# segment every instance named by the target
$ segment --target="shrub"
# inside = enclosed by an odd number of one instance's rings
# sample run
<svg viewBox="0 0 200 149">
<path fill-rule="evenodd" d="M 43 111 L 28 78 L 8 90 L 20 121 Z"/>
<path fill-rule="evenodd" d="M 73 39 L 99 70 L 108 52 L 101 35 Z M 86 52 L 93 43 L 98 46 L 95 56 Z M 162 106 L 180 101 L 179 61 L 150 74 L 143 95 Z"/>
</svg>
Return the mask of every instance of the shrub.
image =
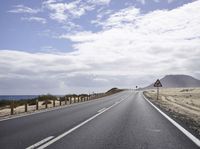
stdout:
<svg viewBox="0 0 200 149">
<path fill-rule="evenodd" d="M 42 95 L 38 97 L 39 102 L 40 101 L 51 100 L 57 100 L 57 97 L 49 94 L 47 95 Z"/>
<path fill-rule="evenodd" d="M 46 104 L 47 101 L 47 104 L 51 104 L 52 102 L 48 100 L 45 101 L 41 104 L 44 105 Z"/>
</svg>

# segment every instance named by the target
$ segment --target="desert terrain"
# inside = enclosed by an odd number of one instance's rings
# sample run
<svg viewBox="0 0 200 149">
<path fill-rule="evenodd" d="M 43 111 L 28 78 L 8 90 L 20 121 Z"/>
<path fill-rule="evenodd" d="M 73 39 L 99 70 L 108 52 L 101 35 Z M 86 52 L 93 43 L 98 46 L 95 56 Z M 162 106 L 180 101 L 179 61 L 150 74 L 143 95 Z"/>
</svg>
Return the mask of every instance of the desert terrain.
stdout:
<svg viewBox="0 0 200 149">
<path fill-rule="evenodd" d="M 161 108 L 166 111 L 174 118 L 181 122 L 185 125 L 190 128 L 199 136 L 200 136 L 200 88 L 162 88 L 164 89 L 160 89 L 159 100 L 157 100 L 157 94 L 156 89 L 151 89 L 144 91 L 144 95 L 149 99 L 155 104 Z"/>
</svg>

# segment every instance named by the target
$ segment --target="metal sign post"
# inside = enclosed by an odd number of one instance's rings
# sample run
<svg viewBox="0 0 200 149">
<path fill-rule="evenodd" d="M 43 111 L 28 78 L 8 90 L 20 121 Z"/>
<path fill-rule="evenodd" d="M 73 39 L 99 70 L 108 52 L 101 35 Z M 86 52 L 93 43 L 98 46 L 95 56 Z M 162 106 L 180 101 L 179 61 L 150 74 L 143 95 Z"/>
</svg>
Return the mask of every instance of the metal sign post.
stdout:
<svg viewBox="0 0 200 149">
<path fill-rule="evenodd" d="M 159 97 L 159 87 L 157 87 L 157 101 Z"/>
<path fill-rule="evenodd" d="M 154 87 L 157 87 L 157 101 L 159 98 L 159 87 L 162 87 L 162 85 L 159 79 L 156 79 L 158 80 L 154 83 Z"/>
</svg>

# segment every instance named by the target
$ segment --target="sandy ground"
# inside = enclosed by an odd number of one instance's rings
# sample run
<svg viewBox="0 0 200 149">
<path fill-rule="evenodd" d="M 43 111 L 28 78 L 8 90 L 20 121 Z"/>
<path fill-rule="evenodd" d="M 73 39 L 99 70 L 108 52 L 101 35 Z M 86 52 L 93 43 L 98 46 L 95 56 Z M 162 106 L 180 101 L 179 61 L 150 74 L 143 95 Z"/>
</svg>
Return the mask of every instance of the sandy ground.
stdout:
<svg viewBox="0 0 200 149">
<path fill-rule="evenodd" d="M 148 90 L 144 92 L 145 96 L 147 97 L 153 102 L 162 108 L 167 111 L 175 118 L 176 118 L 182 122 L 200 136 L 200 88 L 169 88 L 165 89 L 160 89 L 160 91 L 159 100 L 156 99 L 156 90 Z"/>
<path fill-rule="evenodd" d="M 4 119 L 12 117 L 15 117 L 19 115 L 25 115 L 29 113 L 32 113 L 38 111 L 37 109 L 36 111 L 36 105 L 28 105 L 28 110 L 25 114 L 25 105 L 19 106 L 15 108 L 14 109 L 14 114 L 12 115 L 10 115 L 11 113 L 10 105 L 4 107 L 0 107 L 0 119 Z M 101 98 L 107 96 L 106 94 L 100 94 L 96 96 L 92 96 L 90 100 Z M 39 105 L 39 110 L 44 110 L 45 108 L 46 110 L 45 105 L 42 105 L 44 101 L 40 101 L 38 107 Z M 60 105 L 60 101 L 56 100 L 55 103 L 55 107 L 61 106 Z M 53 101 L 51 101 L 51 104 L 48 104 L 48 108 L 52 108 L 53 106 Z M 73 104 L 75 100 L 75 98 L 71 98 Z M 63 100 L 61 105 L 65 105 L 65 100 L 64 102 Z M 67 105 L 71 104 L 70 103 L 70 101 L 67 101 Z M 76 97 L 76 102 L 78 102 L 78 98 Z"/>
<path fill-rule="evenodd" d="M 10 106 L 5 106 L 7 107 L 1 107 L 0 112 L 0 119 L 10 115 L 11 111 Z M 17 106 L 19 107 L 14 108 L 14 115 L 20 114 L 25 112 L 25 106 L 23 105 L 21 106 Z M 28 113 L 30 113 L 36 111 L 36 105 L 31 105 L 29 106 L 28 104 Z M 43 104 L 43 101 L 40 101 L 38 105 L 39 106 L 39 110 L 45 109 L 45 105 L 41 105 Z M 57 99 L 55 102 L 55 106 L 59 106 L 60 104 L 60 103 Z M 53 101 L 51 101 L 51 104 L 48 104 L 48 108 L 52 108 L 53 106 Z M 65 105 L 65 101 L 62 101 L 62 105 Z M 68 104 L 70 104 L 68 100 L 67 103 Z M 73 100 L 72 98 L 72 102 L 73 104 Z"/>
</svg>

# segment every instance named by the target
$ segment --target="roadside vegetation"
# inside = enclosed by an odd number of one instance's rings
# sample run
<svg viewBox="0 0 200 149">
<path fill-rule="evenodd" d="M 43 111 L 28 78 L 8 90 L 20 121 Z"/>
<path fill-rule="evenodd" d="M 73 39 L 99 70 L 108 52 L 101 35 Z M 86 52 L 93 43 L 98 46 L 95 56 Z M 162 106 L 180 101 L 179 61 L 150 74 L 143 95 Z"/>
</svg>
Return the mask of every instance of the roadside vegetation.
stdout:
<svg viewBox="0 0 200 149">
<path fill-rule="evenodd" d="M 81 102 L 95 99 L 100 98 L 117 93 L 124 90 L 116 88 L 115 88 L 113 88 L 111 89 L 105 93 L 94 93 L 90 95 L 86 94 L 78 94 L 80 95 L 74 94 L 69 94 L 62 96 L 57 96 L 49 94 L 45 95 L 41 95 L 36 98 L 30 99 L 12 100 L 0 100 L 0 118 L 6 116 L 22 113 L 27 112 L 32 112 L 38 110 L 59 106 Z"/>
<path fill-rule="evenodd" d="M 39 101 L 46 101 L 46 100 L 48 101 L 53 100 L 57 100 L 57 96 L 52 95 L 48 94 L 46 95 L 41 95 L 36 98 L 31 99 L 27 99 L 13 100 L 0 100 L 0 109 L 4 108 L 2 107 L 7 107 L 11 105 L 12 103 L 14 104 L 14 108 L 19 107 L 17 106 L 21 106 L 27 103 L 29 105 L 36 105 L 36 101 L 38 100 Z"/>
<path fill-rule="evenodd" d="M 155 104 L 158 106 L 170 115 L 176 120 L 180 122 L 184 125 L 189 128 L 200 138 L 200 88 L 168 88 L 164 89 L 161 89 L 160 92 L 159 96 L 159 100 L 156 99 L 156 90 L 153 89 L 151 90 L 144 91 L 144 95 Z"/>
</svg>

